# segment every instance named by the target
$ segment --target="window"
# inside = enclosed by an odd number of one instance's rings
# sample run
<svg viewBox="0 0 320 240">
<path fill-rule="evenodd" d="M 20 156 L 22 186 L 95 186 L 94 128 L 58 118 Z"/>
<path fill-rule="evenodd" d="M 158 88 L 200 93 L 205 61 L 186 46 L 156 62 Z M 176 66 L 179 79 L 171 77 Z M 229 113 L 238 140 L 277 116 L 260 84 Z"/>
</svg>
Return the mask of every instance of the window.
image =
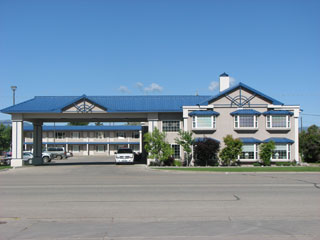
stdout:
<svg viewBox="0 0 320 240">
<path fill-rule="evenodd" d="M 180 129 L 180 121 L 163 121 L 162 128 L 163 132 L 178 132 Z"/>
<path fill-rule="evenodd" d="M 65 132 L 56 132 L 55 135 L 56 140 L 57 139 L 61 139 L 65 138 Z"/>
<path fill-rule="evenodd" d="M 180 145 L 178 145 L 172 144 L 174 145 L 171 145 L 174 152 L 172 156 L 176 159 L 180 159 Z"/>
<path fill-rule="evenodd" d="M 120 139 L 126 138 L 126 136 L 125 132 L 117 132 L 117 137 Z"/>
<path fill-rule="evenodd" d="M 234 118 L 234 127 L 237 128 L 258 128 L 258 125 L 257 116 L 253 115 L 236 115 Z"/>
<path fill-rule="evenodd" d="M 242 152 L 240 156 L 240 159 L 255 159 L 255 144 L 243 144 L 242 148 Z"/>
<path fill-rule="evenodd" d="M 75 139 L 79 139 L 80 135 L 79 132 L 71 132 L 71 138 Z"/>
<path fill-rule="evenodd" d="M 290 116 L 284 115 L 270 115 L 266 117 L 266 127 L 269 128 L 290 128 L 291 124 L 290 123 Z"/>
<path fill-rule="evenodd" d="M 139 137 L 139 132 L 138 131 L 134 131 L 133 133 L 132 131 L 132 138 L 139 138 L 140 136 Z"/>
<path fill-rule="evenodd" d="M 99 139 L 103 139 L 104 137 L 104 133 L 102 132 L 95 132 L 95 137 Z"/>
<path fill-rule="evenodd" d="M 45 132 L 43 132 L 42 135 L 43 138 L 46 138 L 47 137 L 47 133 Z"/>
<path fill-rule="evenodd" d="M 200 129 L 216 128 L 216 116 L 193 116 L 192 123 L 192 127 L 195 129 L 199 128 Z"/>
<path fill-rule="evenodd" d="M 33 138 L 33 132 L 27 132 L 26 135 L 27 138 Z"/>
<path fill-rule="evenodd" d="M 80 148 L 79 149 L 79 145 L 72 145 L 72 151 L 75 152 L 79 152 Z"/>
<path fill-rule="evenodd" d="M 276 144 L 275 146 L 275 150 L 273 151 L 272 158 L 274 160 L 279 159 L 283 159 L 287 160 L 290 159 L 290 154 L 291 148 L 290 144 Z"/>
<path fill-rule="evenodd" d="M 104 152 L 105 150 L 104 145 L 96 145 L 96 151 L 99 152 Z"/>
</svg>

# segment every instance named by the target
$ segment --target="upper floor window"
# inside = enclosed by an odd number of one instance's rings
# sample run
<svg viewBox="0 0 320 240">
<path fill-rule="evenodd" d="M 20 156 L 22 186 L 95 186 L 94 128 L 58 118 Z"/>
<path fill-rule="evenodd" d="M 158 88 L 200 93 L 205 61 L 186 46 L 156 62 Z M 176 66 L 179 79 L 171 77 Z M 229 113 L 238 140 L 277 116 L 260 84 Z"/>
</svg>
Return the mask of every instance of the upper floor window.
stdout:
<svg viewBox="0 0 320 240">
<path fill-rule="evenodd" d="M 75 139 L 79 139 L 80 135 L 79 132 L 71 132 L 71 136 L 70 134 L 71 138 Z"/>
<path fill-rule="evenodd" d="M 290 120 L 290 116 L 286 115 L 267 115 L 266 118 L 266 127 L 269 128 L 289 128 L 291 127 Z"/>
<path fill-rule="evenodd" d="M 126 136 L 125 132 L 117 132 L 117 136 L 119 139 L 123 139 L 127 137 Z"/>
<path fill-rule="evenodd" d="M 102 132 L 95 132 L 95 137 L 99 139 L 103 139 L 104 137 L 104 133 Z"/>
<path fill-rule="evenodd" d="M 165 132 L 178 132 L 180 129 L 180 121 L 176 120 L 171 120 L 169 121 L 163 121 L 162 124 L 162 131 Z"/>
<path fill-rule="evenodd" d="M 193 116 L 192 119 L 192 128 L 195 129 L 203 129 L 216 128 L 216 116 L 208 116 L 204 115 L 202 116 Z"/>
<path fill-rule="evenodd" d="M 65 137 L 65 132 L 55 132 L 55 138 L 58 139 L 64 139 Z"/>
<path fill-rule="evenodd" d="M 258 124 L 257 117 L 256 115 L 235 115 L 234 118 L 234 128 L 258 128 Z"/>
<path fill-rule="evenodd" d="M 132 138 L 139 138 L 140 136 L 139 137 L 139 132 L 138 131 L 134 131 L 133 133 L 132 131 Z"/>
</svg>

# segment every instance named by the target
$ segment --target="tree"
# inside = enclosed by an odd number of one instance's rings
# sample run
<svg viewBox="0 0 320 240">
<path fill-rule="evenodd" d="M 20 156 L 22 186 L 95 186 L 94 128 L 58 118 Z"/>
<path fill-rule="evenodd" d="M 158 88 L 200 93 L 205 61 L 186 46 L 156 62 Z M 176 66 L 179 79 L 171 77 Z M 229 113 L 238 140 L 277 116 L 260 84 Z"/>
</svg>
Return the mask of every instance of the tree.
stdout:
<svg viewBox="0 0 320 240">
<path fill-rule="evenodd" d="M 242 151 L 242 145 L 243 145 L 240 139 L 235 139 L 231 136 L 233 135 L 227 135 L 224 139 L 225 146 L 220 153 L 220 155 L 219 155 L 222 161 L 222 164 L 227 166 L 234 165 L 235 163 Z"/>
<path fill-rule="evenodd" d="M 170 144 L 166 142 L 165 137 L 166 139 L 166 135 L 165 133 L 161 133 L 157 128 L 155 128 L 152 133 L 147 133 L 144 135 L 145 149 L 147 153 L 148 153 L 150 157 L 156 160 L 156 162 L 160 162 L 160 164 L 164 161 L 168 159 L 173 153 L 173 149 L 171 148 Z"/>
<path fill-rule="evenodd" d="M 0 151 L 5 151 L 9 150 L 11 143 L 11 128 L 10 126 L 6 126 L 2 124 L 0 126 Z"/>
<path fill-rule="evenodd" d="M 307 130 L 308 131 L 302 131 L 299 136 L 299 146 L 303 161 L 310 162 L 320 162 L 320 128 L 315 125 L 311 125 Z"/>
<path fill-rule="evenodd" d="M 262 161 L 263 165 L 268 166 L 272 165 L 271 164 L 271 159 L 273 152 L 275 148 L 275 143 L 273 141 L 269 141 L 271 142 L 261 144 L 260 149 L 260 158 Z"/>
<path fill-rule="evenodd" d="M 199 166 L 217 165 L 218 161 L 217 154 L 219 150 L 220 146 L 219 142 L 209 138 L 205 138 L 195 143 L 194 153 L 195 155 L 195 164 Z"/>
<path fill-rule="evenodd" d="M 71 126 L 86 126 L 90 123 L 88 122 L 69 122 L 68 125 Z"/>
<path fill-rule="evenodd" d="M 192 148 L 193 142 L 194 142 L 192 137 L 193 133 L 191 132 L 179 130 L 178 135 L 179 137 L 175 139 L 175 142 L 183 148 L 187 155 L 186 158 L 187 156 L 186 162 L 186 166 L 189 166 L 189 161 L 191 157 L 192 152 Z"/>
</svg>

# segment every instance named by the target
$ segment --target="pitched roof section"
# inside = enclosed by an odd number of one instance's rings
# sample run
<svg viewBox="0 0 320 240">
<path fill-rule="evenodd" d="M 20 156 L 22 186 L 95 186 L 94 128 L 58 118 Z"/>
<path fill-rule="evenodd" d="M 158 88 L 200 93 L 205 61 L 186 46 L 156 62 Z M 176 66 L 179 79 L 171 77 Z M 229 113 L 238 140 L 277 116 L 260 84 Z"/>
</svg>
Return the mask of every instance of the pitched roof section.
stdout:
<svg viewBox="0 0 320 240">
<path fill-rule="evenodd" d="M 202 102 L 210 96 L 162 95 L 158 96 L 85 96 L 90 101 L 107 109 L 109 113 L 124 112 L 182 112 L 182 106 L 193 106 Z M 1 110 L 4 113 L 60 113 L 66 107 L 81 100 L 84 96 L 37 96 L 32 99 Z"/>
<path fill-rule="evenodd" d="M 221 92 L 216 95 L 216 96 L 209 98 L 205 101 L 200 104 L 203 105 L 208 105 L 209 103 L 214 101 L 237 89 L 241 87 L 242 88 L 247 90 L 250 92 L 254 93 L 259 96 L 265 99 L 271 103 L 275 105 L 283 105 L 285 104 L 281 102 L 264 94 L 263 93 L 248 86 L 243 83 L 240 82 L 240 83 Z"/>
</svg>

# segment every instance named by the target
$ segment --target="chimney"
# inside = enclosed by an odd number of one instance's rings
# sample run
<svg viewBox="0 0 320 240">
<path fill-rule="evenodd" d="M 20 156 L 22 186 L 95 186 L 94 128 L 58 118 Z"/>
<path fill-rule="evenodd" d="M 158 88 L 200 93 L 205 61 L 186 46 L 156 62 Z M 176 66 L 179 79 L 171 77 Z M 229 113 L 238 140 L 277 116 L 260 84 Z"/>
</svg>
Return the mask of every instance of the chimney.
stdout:
<svg viewBox="0 0 320 240">
<path fill-rule="evenodd" d="M 220 82 L 220 92 L 221 92 L 229 88 L 230 86 L 230 79 L 229 75 L 224 72 L 224 73 L 221 74 L 219 78 Z"/>
</svg>

